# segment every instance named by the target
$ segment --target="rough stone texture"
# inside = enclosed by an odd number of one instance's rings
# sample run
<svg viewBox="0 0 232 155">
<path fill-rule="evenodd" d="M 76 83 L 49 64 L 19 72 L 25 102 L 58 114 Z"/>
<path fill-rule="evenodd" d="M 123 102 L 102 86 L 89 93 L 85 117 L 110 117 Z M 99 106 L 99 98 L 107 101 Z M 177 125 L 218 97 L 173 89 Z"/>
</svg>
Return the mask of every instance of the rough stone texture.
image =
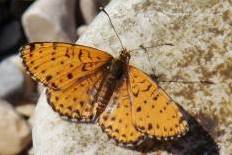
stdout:
<svg viewBox="0 0 232 155">
<path fill-rule="evenodd" d="M 38 0 L 25 12 L 22 18 L 22 20 L 23 26 L 27 36 L 30 41 L 61 41 L 72 42 L 76 39 L 75 30 L 76 32 L 75 23 L 74 13 L 75 5 L 75 0 L 48 0 L 50 1 L 44 0 Z"/>
<path fill-rule="evenodd" d="M 140 45 L 149 46 L 154 46 L 161 43 L 171 43 L 175 46 L 165 46 L 148 49 L 149 56 L 153 67 L 162 80 L 174 80 L 189 81 L 210 80 L 215 84 L 189 83 L 174 82 L 172 83 L 159 83 L 170 95 L 176 101 L 186 110 L 182 110 L 189 119 L 190 128 L 190 132 L 184 137 L 172 142 L 161 142 L 148 140 L 141 146 L 136 149 L 137 151 L 124 148 L 115 145 L 108 140 L 98 125 L 86 124 L 76 124 L 61 119 L 49 106 L 46 101 L 46 95 L 42 94 L 37 106 L 35 116 L 35 122 L 33 130 L 33 140 L 35 154 L 131 154 L 142 154 L 138 151 L 151 152 L 150 154 L 164 154 L 168 152 L 174 154 L 219 154 L 226 155 L 232 153 L 232 105 L 232 81 L 231 77 L 232 61 L 232 17 L 232 5 L 230 1 L 184 1 L 180 0 L 172 1 L 130 0 L 126 1 L 120 0 L 113 0 L 106 8 L 107 12 L 109 13 L 123 43 L 127 49 L 137 49 Z M 100 14 L 89 27 L 87 32 L 78 40 L 78 43 L 95 47 L 107 51 L 117 57 L 121 48 L 119 42 L 114 33 L 105 14 Z M 144 50 L 138 50 L 131 53 L 132 56 L 131 63 L 148 73 L 153 74 L 151 67 Z"/>
<path fill-rule="evenodd" d="M 22 118 L 17 113 L 9 103 L 5 101 L 1 100 L 0 101 L 0 119 L 1 117 L 0 126 L 0 154 L 3 155 L 11 155 L 20 153 L 31 141 L 31 130 L 29 126 L 26 121 Z"/>
</svg>

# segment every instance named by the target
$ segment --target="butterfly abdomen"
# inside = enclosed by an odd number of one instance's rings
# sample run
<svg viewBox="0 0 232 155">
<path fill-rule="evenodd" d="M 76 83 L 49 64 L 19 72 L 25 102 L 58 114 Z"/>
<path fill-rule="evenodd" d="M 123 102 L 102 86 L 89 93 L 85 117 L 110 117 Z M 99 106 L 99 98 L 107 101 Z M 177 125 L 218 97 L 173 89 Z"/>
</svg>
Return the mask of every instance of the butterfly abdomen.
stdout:
<svg viewBox="0 0 232 155">
<path fill-rule="evenodd" d="M 102 84 L 101 89 L 98 93 L 96 99 L 95 103 L 96 107 L 95 105 L 96 113 L 96 117 L 97 117 L 104 111 L 106 107 L 108 102 L 109 102 L 110 98 L 112 95 L 115 88 L 116 83 L 115 81 L 115 77 L 111 74 L 109 73 L 105 78 Z"/>
<path fill-rule="evenodd" d="M 98 117 L 105 109 L 112 95 L 115 90 L 117 83 L 121 79 L 124 72 L 123 69 L 123 64 L 117 60 L 113 60 L 110 66 L 109 65 L 108 73 L 105 78 L 103 82 L 100 90 L 97 95 L 96 100 L 96 116 Z"/>
</svg>

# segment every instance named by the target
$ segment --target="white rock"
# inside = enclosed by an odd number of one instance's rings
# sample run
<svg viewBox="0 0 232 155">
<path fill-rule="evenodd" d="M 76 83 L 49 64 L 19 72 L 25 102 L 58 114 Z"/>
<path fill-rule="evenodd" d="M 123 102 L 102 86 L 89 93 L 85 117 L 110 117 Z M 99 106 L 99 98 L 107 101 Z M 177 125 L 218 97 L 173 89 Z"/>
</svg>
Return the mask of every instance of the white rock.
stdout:
<svg viewBox="0 0 232 155">
<path fill-rule="evenodd" d="M 31 7 L 23 14 L 22 21 L 24 29 L 26 33 L 26 35 L 30 41 L 62 41 L 71 42 L 75 41 L 76 37 L 75 30 L 76 32 L 75 23 L 75 19 L 74 15 L 75 7 L 75 0 L 41 0 L 37 0 L 37 1 L 33 3 Z"/>
<path fill-rule="evenodd" d="M 23 82 L 23 74 L 21 69 L 20 62 L 21 61 L 18 56 L 19 55 L 15 55 L 3 60 L 0 64 L 0 97 L 6 96 L 8 94 L 17 89 L 21 86 L 22 86 Z"/>
<path fill-rule="evenodd" d="M 0 126 L 0 154 L 5 155 L 11 155 L 20 153 L 31 141 L 31 131 L 29 126 L 26 121 L 17 114 L 17 113 L 10 104 L 5 101 L 1 100 L 0 101 L 0 119 L 1 117 Z"/>
<path fill-rule="evenodd" d="M 18 113 L 27 117 L 31 117 L 32 116 L 34 112 L 35 106 L 34 104 L 26 104 L 24 105 L 20 105 L 16 107 L 16 110 Z"/>
<path fill-rule="evenodd" d="M 86 23 L 87 24 L 91 23 L 92 19 L 93 20 L 97 13 L 97 8 L 98 10 L 96 3 L 98 2 L 94 0 L 80 0 L 80 9 L 84 19 Z"/>
<path fill-rule="evenodd" d="M 88 26 L 87 25 L 83 25 L 77 28 L 77 33 L 76 31 L 77 35 L 77 36 L 81 36 L 83 34 L 88 30 Z"/>
<path fill-rule="evenodd" d="M 201 135 L 196 135 L 197 138 L 191 144 L 183 142 L 173 148 L 169 149 L 175 153 L 172 154 L 183 154 L 187 152 L 203 151 L 202 154 L 208 154 L 207 149 L 218 145 L 221 149 L 220 152 L 232 152 L 232 145 L 230 139 L 232 132 L 231 120 L 232 116 L 232 110 L 230 105 L 232 104 L 231 80 L 231 61 L 232 57 L 231 40 L 232 29 L 227 17 L 222 16 L 227 12 L 231 12 L 231 6 L 230 2 L 208 1 L 206 3 L 180 1 L 173 1 L 168 3 L 160 0 L 156 1 L 130 0 L 126 1 L 122 0 L 112 0 L 106 8 L 121 39 L 125 47 L 130 50 L 138 48 L 141 44 L 145 46 L 154 46 L 160 43 L 173 43 L 174 47 L 166 46 L 148 49 L 149 55 L 151 60 L 152 66 L 156 68 L 156 73 L 163 75 L 163 80 L 170 80 L 174 79 L 188 81 L 210 80 L 216 83 L 212 85 L 208 85 L 200 83 L 188 84 L 178 83 L 160 83 L 161 86 L 181 105 L 190 113 L 197 118 L 200 116 L 201 124 L 214 139 L 218 144 L 206 145 L 202 139 Z M 33 130 L 33 142 L 34 150 L 36 155 L 43 154 L 67 154 L 71 155 L 82 154 L 110 154 L 114 155 L 121 154 L 141 154 L 139 152 L 116 146 L 106 139 L 106 135 L 102 133 L 98 125 L 86 124 L 77 124 L 62 120 L 57 113 L 55 113 L 47 103 L 45 93 L 42 94 L 35 111 L 35 124 Z M 95 47 L 106 51 L 110 53 L 114 56 L 118 56 L 121 48 L 120 44 L 113 31 L 105 14 L 101 13 L 90 25 L 87 32 L 78 40 L 78 43 Z M 136 66 L 148 73 L 152 73 L 150 64 L 144 51 L 141 50 L 132 52 L 131 64 Z M 192 134 L 199 133 L 193 127 Z M 166 151 L 159 151 L 158 153 L 162 154 Z M 154 148 L 159 148 L 159 145 L 155 145 Z M 201 145 L 199 150 L 197 145 Z M 177 150 L 180 148 L 184 150 Z"/>
</svg>

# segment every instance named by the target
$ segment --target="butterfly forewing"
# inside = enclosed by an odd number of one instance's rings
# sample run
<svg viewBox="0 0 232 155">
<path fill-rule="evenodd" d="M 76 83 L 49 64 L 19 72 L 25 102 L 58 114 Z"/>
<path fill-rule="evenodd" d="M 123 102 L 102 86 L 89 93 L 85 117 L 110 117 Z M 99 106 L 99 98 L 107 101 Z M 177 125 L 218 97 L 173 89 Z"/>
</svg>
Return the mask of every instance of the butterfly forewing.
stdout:
<svg viewBox="0 0 232 155">
<path fill-rule="evenodd" d="M 153 136 L 159 139 L 164 138 L 177 137 L 175 136 L 183 135 L 188 130 L 188 126 L 186 122 L 183 118 L 182 114 L 179 109 L 175 102 L 153 81 L 150 77 L 138 69 L 130 65 L 129 70 L 130 91 L 132 106 L 132 115 L 133 123 L 140 132 L 145 133 L 150 136 Z"/>
<path fill-rule="evenodd" d="M 102 66 L 106 63 L 112 59 L 112 56 L 104 52 L 97 49 L 80 45 L 71 44 L 65 43 L 56 43 L 44 42 L 42 43 L 30 43 L 21 48 L 21 56 L 23 59 L 24 64 L 33 77 L 44 84 L 50 88 L 55 89 L 63 89 L 68 87 L 73 84 L 80 78 L 87 75 L 92 73 L 98 68 Z"/>
<path fill-rule="evenodd" d="M 128 144 L 133 144 L 137 142 L 142 138 L 143 138 L 143 133 L 137 131 L 135 127 L 132 122 L 132 111 L 131 102 L 128 91 L 127 79 L 123 77 L 122 81 L 119 81 L 115 91 L 114 92 L 110 100 L 106 109 L 102 114 L 99 119 L 99 123 L 102 128 L 108 135 L 119 143 Z"/>
</svg>

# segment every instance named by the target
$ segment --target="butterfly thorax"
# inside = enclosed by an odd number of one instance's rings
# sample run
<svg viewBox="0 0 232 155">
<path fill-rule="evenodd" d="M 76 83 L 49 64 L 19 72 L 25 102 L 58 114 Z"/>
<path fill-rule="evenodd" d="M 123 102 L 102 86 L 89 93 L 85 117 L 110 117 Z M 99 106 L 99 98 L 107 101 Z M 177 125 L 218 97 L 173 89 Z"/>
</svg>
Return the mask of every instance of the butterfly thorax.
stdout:
<svg viewBox="0 0 232 155">
<path fill-rule="evenodd" d="M 111 62 L 109 69 L 109 73 L 110 73 L 118 80 L 120 80 L 122 75 L 123 74 L 127 72 L 128 70 L 128 66 L 130 58 L 130 56 L 129 52 L 125 49 L 123 49 L 120 54 L 119 58 L 117 59 L 113 59 Z"/>
<path fill-rule="evenodd" d="M 112 59 L 112 60 L 108 65 L 108 76 L 111 77 L 112 75 L 112 78 L 118 81 L 122 78 L 123 74 L 127 73 L 128 69 L 129 59 L 130 61 L 130 56 L 129 52 L 125 49 L 123 49 L 120 54 L 119 58 L 117 59 Z"/>
</svg>

